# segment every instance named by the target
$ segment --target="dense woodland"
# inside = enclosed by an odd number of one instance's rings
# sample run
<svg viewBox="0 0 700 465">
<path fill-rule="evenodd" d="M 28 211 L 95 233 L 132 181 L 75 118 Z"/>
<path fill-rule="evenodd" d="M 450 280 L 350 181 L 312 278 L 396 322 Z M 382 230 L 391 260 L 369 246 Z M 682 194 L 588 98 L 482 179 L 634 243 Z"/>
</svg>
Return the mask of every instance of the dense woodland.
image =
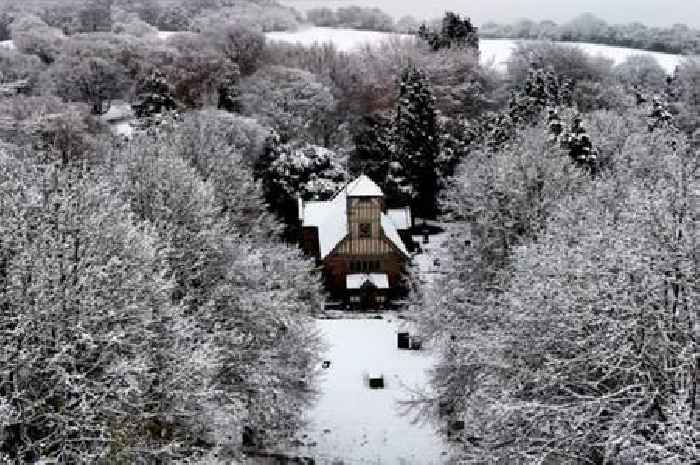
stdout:
<svg viewBox="0 0 700 465">
<path fill-rule="evenodd" d="M 316 268 L 295 246 L 296 198 L 326 199 L 358 172 L 367 173 L 383 187 L 389 205 L 410 204 L 416 216 L 444 221 L 450 235 L 442 277 L 431 290 L 416 285 L 411 296 L 413 314 L 440 351 L 434 375 L 435 395 L 416 396 L 414 404 L 421 418 L 446 426 L 464 420 L 465 430 L 450 433 L 456 463 L 689 464 L 698 456 L 697 235 L 695 228 L 700 117 L 700 62 L 689 58 L 669 77 L 653 59 L 634 55 L 618 66 L 570 47 L 547 43 L 524 44 L 515 50 L 504 76 L 478 62 L 479 32 L 468 19 L 449 13 L 439 23 L 422 27 L 415 42 L 390 41 L 347 54 L 326 45 L 307 47 L 266 42 L 262 31 L 293 27 L 299 15 L 266 0 L 134 1 L 35 1 L 0 9 L 0 32 L 14 39 L 17 50 L 0 48 L 0 85 L 23 80 L 22 91 L 0 94 L 0 346 L 0 461 L 116 464 L 237 463 L 246 449 L 283 447 L 293 438 L 305 407 L 313 400 L 320 343 L 312 324 L 325 299 Z M 139 121 L 132 140 L 113 135 L 101 116 L 117 100 L 133 104 Z M 188 30 L 161 41 L 156 30 Z"/>
</svg>

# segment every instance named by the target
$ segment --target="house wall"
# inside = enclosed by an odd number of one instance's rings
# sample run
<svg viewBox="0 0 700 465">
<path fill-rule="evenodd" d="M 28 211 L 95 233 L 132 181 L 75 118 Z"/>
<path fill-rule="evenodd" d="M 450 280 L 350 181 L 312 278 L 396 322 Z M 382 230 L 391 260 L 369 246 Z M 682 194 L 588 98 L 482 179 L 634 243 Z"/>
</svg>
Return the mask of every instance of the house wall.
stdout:
<svg viewBox="0 0 700 465">
<path fill-rule="evenodd" d="M 379 262 L 379 269 L 370 272 L 383 273 L 387 273 L 390 288 L 396 287 L 400 281 L 404 263 L 404 258 L 400 253 L 393 251 L 383 255 L 347 255 L 334 252 L 327 257 L 323 262 L 324 266 L 324 274 L 327 287 L 332 293 L 338 294 L 346 292 L 345 281 L 346 275 L 358 271 L 352 271 L 351 264 L 354 261 L 358 262 L 371 260 Z"/>
</svg>

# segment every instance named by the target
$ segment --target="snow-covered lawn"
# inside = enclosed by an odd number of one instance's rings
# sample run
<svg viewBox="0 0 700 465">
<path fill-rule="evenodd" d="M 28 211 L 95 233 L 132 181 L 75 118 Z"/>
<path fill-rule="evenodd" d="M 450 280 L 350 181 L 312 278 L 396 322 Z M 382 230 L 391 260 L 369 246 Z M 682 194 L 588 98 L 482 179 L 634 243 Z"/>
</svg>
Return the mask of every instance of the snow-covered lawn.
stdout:
<svg viewBox="0 0 700 465">
<path fill-rule="evenodd" d="M 329 347 L 324 359 L 331 362 L 330 367 L 323 370 L 323 377 L 319 387 L 320 397 L 315 405 L 308 413 L 309 425 L 301 435 L 303 443 L 316 445 L 302 447 L 303 455 L 315 457 L 318 465 L 332 464 L 336 458 L 346 464 L 419 465 L 444 464 L 447 447 L 430 424 L 413 424 L 413 415 L 402 415 L 402 409 L 397 401 L 410 398 L 409 388 L 426 388 L 428 381 L 426 370 L 432 366 L 434 361 L 429 350 L 411 351 L 397 349 L 397 333 L 400 327 L 411 324 L 385 313 L 383 320 L 361 319 L 318 320 L 318 327 Z M 374 373 L 384 375 L 385 389 L 369 389 L 367 377 Z"/>
<path fill-rule="evenodd" d="M 405 40 L 411 40 L 411 36 L 372 31 L 362 31 L 350 29 L 337 29 L 321 27 L 313 27 L 291 32 L 273 32 L 267 33 L 268 40 L 280 41 L 309 45 L 315 42 L 323 43 L 328 42 L 334 43 L 339 50 L 348 51 L 367 44 L 373 44 L 395 37 L 399 37 Z M 675 67 L 683 58 L 679 55 L 651 52 L 627 48 L 595 44 L 562 42 L 562 43 L 578 46 L 588 53 L 594 55 L 600 55 L 612 59 L 616 64 L 621 62 L 630 55 L 642 54 L 653 56 L 666 71 L 672 73 Z M 480 39 L 480 46 L 482 63 L 493 63 L 497 69 L 504 70 L 506 61 L 518 41 L 509 39 Z"/>
</svg>

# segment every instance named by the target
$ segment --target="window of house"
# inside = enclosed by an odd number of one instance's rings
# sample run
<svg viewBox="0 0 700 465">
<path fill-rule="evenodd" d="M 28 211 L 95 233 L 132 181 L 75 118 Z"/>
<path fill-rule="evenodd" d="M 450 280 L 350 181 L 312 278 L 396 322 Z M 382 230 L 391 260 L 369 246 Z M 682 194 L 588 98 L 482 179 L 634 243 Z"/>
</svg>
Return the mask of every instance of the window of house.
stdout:
<svg viewBox="0 0 700 465">
<path fill-rule="evenodd" d="M 355 303 L 359 303 L 361 299 L 360 300 L 360 296 L 350 296 L 350 302 Z"/>
<path fill-rule="evenodd" d="M 371 238 L 371 224 L 369 223 L 360 223 L 359 226 L 359 237 L 362 238 Z"/>
<path fill-rule="evenodd" d="M 385 296 L 381 295 L 377 295 L 375 298 L 376 302 L 379 303 L 384 303 L 385 301 Z"/>
</svg>

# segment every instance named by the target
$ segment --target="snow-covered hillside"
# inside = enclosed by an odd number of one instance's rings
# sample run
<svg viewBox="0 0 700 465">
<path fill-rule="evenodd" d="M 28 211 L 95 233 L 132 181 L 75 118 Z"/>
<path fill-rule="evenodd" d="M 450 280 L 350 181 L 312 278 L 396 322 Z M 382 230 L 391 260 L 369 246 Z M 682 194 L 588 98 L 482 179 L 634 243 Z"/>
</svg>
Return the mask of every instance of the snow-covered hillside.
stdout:
<svg viewBox="0 0 700 465">
<path fill-rule="evenodd" d="M 319 27 L 314 27 L 292 32 L 273 32 L 267 33 L 268 40 L 281 41 L 309 45 L 315 42 L 323 43 L 328 42 L 334 43 L 338 49 L 348 51 L 364 45 L 371 44 L 394 37 L 398 37 L 405 40 L 411 40 L 411 36 L 371 31 L 363 31 L 348 29 L 338 29 Z M 616 64 L 621 62 L 630 55 L 640 54 L 653 56 L 666 71 L 671 73 L 682 59 L 680 55 L 669 54 L 619 47 L 585 43 L 564 43 L 577 46 L 593 55 L 600 55 L 612 59 Z M 504 70 L 506 61 L 518 41 L 509 39 L 480 39 L 481 58 L 483 63 L 493 63 L 497 69 Z"/>
</svg>

